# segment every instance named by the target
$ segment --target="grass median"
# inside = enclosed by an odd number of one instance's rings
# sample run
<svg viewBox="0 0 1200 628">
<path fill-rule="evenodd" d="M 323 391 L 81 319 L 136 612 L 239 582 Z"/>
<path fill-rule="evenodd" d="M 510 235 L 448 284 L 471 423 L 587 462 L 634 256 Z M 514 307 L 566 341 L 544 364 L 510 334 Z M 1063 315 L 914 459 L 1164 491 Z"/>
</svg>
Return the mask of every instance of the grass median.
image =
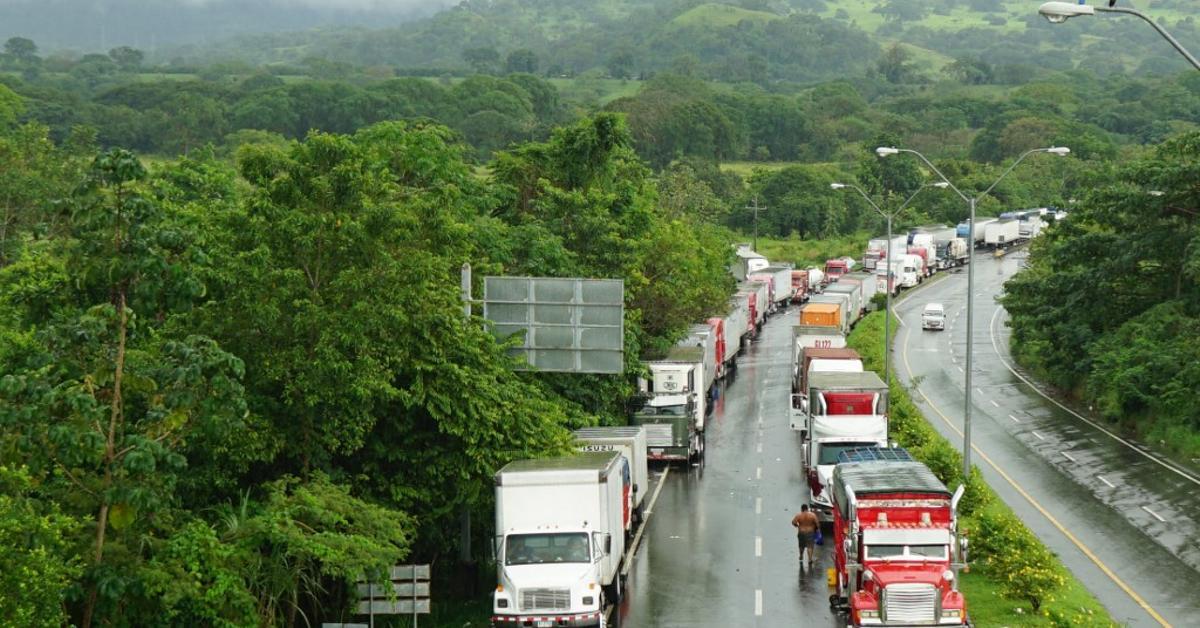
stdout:
<svg viewBox="0 0 1200 628">
<path fill-rule="evenodd" d="M 962 574 L 960 586 L 967 597 L 969 611 L 976 626 L 1118 626 L 1100 603 L 1062 564 L 983 480 L 978 468 L 973 468 L 967 484 L 968 489 L 960 505 L 960 528 L 966 532 L 971 544 L 969 572 Z M 893 374 L 889 386 L 891 398 L 889 424 L 890 437 L 927 465 L 950 488 L 963 483 L 961 453 L 934 429 Z M 848 339 L 848 344 L 862 356 L 866 369 L 883 372 L 883 312 L 875 312 L 860 321 Z"/>
</svg>

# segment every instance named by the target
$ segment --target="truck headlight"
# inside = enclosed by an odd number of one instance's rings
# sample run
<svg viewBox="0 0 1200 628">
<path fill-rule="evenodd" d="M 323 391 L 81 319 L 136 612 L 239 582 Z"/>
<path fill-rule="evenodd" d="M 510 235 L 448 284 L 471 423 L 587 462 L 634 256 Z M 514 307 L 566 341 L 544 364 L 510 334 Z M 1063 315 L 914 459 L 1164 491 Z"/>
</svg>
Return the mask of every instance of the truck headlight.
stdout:
<svg viewBox="0 0 1200 628">
<path fill-rule="evenodd" d="M 594 596 L 586 596 L 582 598 L 582 604 L 585 606 L 590 606 L 594 604 Z"/>
<path fill-rule="evenodd" d="M 496 604 L 498 608 L 508 608 L 508 598 L 501 598 L 496 600 Z"/>
<path fill-rule="evenodd" d="M 880 615 L 878 610 L 863 610 L 859 612 L 859 614 L 861 619 L 879 619 Z"/>
<path fill-rule="evenodd" d="M 942 609 L 942 619 L 961 619 L 962 613 L 962 609 Z"/>
</svg>

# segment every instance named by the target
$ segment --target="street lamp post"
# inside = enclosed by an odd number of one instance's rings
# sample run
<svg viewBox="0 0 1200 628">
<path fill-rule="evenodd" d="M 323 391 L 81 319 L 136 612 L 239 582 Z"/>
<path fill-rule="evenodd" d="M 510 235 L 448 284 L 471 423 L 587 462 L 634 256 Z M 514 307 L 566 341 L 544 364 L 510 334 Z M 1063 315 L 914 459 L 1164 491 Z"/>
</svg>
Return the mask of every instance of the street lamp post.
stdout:
<svg viewBox="0 0 1200 628">
<path fill-rule="evenodd" d="M 875 152 L 881 158 L 902 153 L 908 153 L 916 156 L 965 201 L 969 205 L 968 242 L 969 251 L 974 252 L 974 238 L 975 216 L 977 203 L 988 194 L 1027 157 L 1036 153 L 1047 153 L 1065 157 L 1070 152 L 1069 148 L 1061 147 L 1037 148 L 1025 152 L 994 182 L 978 196 L 968 197 L 947 178 L 934 164 L 918 151 L 891 147 L 878 147 Z M 974 264 L 972 259 L 968 266 L 967 322 L 964 425 L 963 464 L 964 483 L 970 476 L 971 422 L 972 397 L 973 335 Z"/>
<path fill-rule="evenodd" d="M 1198 70 L 1200 70 L 1200 62 L 1163 28 L 1148 16 L 1136 10 L 1127 8 L 1110 6 L 1090 6 L 1081 2 L 1077 4 L 1069 2 L 1053 1 L 1042 4 L 1039 8 L 1039 13 L 1052 23 L 1057 24 L 1063 23 L 1069 18 L 1081 16 L 1093 16 L 1096 12 L 1129 14 L 1140 18 L 1149 24 Z"/>
<path fill-rule="evenodd" d="M 831 183 L 830 187 L 835 190 L 852 189 L 858 192 L 868 203 L 871 207 L 886 219 L 887 228 L 886 267 L 886 281 L 885 330 L 884 357 L 885 361 L 883 378 L 885 385 L 890 387 L 890 327 L 892 292 L 892 279 L 891 275 L 892 253 L 891 249 L 893 234 L 892 236 L 893 219 L 901 213 L 921 191 L 928 187 L 935 187 L 943 189 L 949 187 L 949 182 L 942 181 L 930 184 L 922 184 L 905 202 L 892 212 L 886 212 L 877 205 L 866 192 L 856 185 L 851 184 Z M 890 394 L 888 398 L 890 403 Z"/>
</svg>

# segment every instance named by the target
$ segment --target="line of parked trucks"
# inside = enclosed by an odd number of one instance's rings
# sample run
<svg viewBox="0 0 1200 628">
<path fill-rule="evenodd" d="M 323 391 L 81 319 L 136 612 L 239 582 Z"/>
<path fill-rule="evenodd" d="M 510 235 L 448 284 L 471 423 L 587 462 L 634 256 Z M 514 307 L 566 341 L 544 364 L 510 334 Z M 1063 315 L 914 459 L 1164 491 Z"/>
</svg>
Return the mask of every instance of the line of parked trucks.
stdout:
<svg viewBox="0 0 1200 628">
<path fill-rule="evenodd" d="M 647 362 L 647 375 L 638 382 L 645 404 L 634 414 L 629 427 L 588 428 L 574 432 L 579 453 L 568 457 L 514 461 L 495 475 L 497 588 L 493 594 L 492 626 L 568 627 L 601 625 L 606 605 L 619 603 L 624 589 L 623 569 L 634 530 L 639 523 L 649 480 L 648 460 L 702 462 L 706 419 L 720 393 L 720 385 L 736 373 L 738 355 L 754 340 L 768 317 L 784 311 L 790 304 L 806 302 L 825 285 L 825 274 L 819 269 L 797 270 L 787 265 L 776 265 L 741 244 L 731 271 L 740 283 L 724 314 L 692 326 L 687 335 L 661 359 Z"/>
<path fill-rule="evenodd" d="M 1051 218 L 1062 219 L 1067 214 L 1046 208 L 1002 213 L 999 217 L 977 217 L 973 243 L 969 244 L 969 221 L 964 221 L 953 227 L 942 225 L 926 225 L 913 228 L 906 234 L 894 236 L 890 239 L 890 264 L 889 259 L 889 237 L 882 236 L 870 239 L 862 259 L 862 265 L 865 271 L 876 275 L 880 284 L 894 295 L 902 289 L 915 287 L 938 271 L 961 266 L 969 262 L 970 252 L 974 249 L 1005 249 L 1025 242 L 1037 236 Z M 849 258 L 827 260 L 824 270 L 827 282 L 835 281 L 843 274 L 852 270 L 855 261 Z"/>
<path fill-rule="evenodd" d="M 801 435 L 800 464 L 808 485 L 811 509 L 833 529 L 836 592 L 829 598 L 835 609 L 844 613 L 850 626 L 963 626 L 969 623 L 964 597 L 957 587 L 957 573 L 965 562 L 966 541 L 957 530 L 956 509 L 963 487 L 952 493 L 924 466 L 901 449 L 890 446 L 888 427 L 888 386 L 876 373 L 865 370 L 860 354 L 847 346 L 846 337 L 863 314 L 873 292 L 887 287 L 872 274 L 843 272 L 822 291 L 825 298 L 802 305 L 792 336 L 792 383 L 789 425 Z"/>
<path fill-rule="evenodd" d="M 866 312 L 873 296 L 896 281 L 871 269 L 856 272 L 853 258 L 831 259 L 823 270 L 776 265 L 741 245 L 732 272 L 740 283 L 724 314 L 696 325 L 663 359 L 647 362 L 647 375 L 638 383 L 645 402 L 627 427 L 588 428 L 574 432 L 579 453 L 565 457 L 511 462 L 495 474 L 495 557 L 498 570 L 491 625 L 542 628 L 604 625 L 606 605 L 619 603 L 625 586 L 624 568 L 649 485 L 648 460 L 703 463 L 705 422 L 724 382 L 735 375 L 738 355 L 756 338 L 767 317 L 782 313 L 792 304 L 801 304 L 792 337 L 791 427 L 801 433 L 801 461 L 815 512 L 833 527 L 837 580 L 832 602 L 856 626 L 968 625 L 965 600 L 957 588 L 957 572 L 965 561 L 966 542 L 957 531 L 956 507 L 963 488 L 951 493 L 922 465 L 902 450 L 888 447 L 888 387 L 875 373 L 864 370 L 860 355 L 846 346 L 846 336 Z M 919 230 L 911 248 L 941 253 L 945 229 Z M 930 258 L 908 252 L 903 265 Z M 947 246 L 957 264 L 959 250 Z"/>
</svg>

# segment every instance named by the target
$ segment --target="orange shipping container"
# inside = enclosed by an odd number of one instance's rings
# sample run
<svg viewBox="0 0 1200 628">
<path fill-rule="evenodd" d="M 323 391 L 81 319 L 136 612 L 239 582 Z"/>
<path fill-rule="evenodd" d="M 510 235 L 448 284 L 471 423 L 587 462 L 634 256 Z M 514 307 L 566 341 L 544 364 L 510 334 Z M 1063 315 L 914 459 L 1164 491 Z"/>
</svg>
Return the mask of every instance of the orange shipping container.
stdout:
<svg viewBox="0 0 1200 628">
<path fill-rule="evenodd" d="M 800 319 L 799 324 L 804 325 L 830 326 L 840 328 L 841 324 L 840 316 L 841 312 L 841 308 L 838 304 L 830 303 L 810 303 L 802 306 L 800 312 Z"/>
</svg>

